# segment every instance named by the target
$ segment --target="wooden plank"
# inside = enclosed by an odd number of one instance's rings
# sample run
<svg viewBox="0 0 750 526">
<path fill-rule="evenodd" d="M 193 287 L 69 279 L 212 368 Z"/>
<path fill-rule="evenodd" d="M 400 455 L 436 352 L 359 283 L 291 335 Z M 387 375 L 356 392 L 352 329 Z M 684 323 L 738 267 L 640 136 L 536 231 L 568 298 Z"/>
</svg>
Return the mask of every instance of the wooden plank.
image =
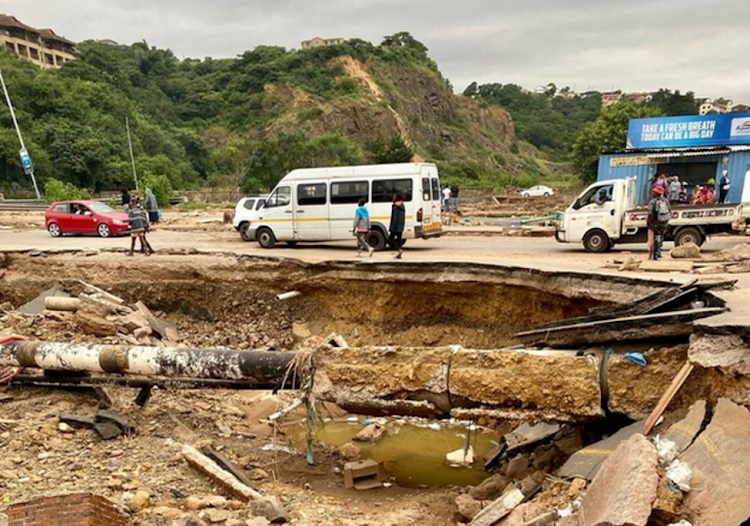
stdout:
<svg viewBox="0 0 750 526">
<path fill-rule="evenodd" d="M 203 454 L 210 458 L 222 468 L 230 473 L 242 483 L 249 487 L 253 487 L 252 483 L 244 473 L 244 472 L 228 459 L 218 452 L 207 446 L 202 448 Z"/>
<path fill-rule="evenodd" d="M 680 261 L 672 260 L 647 260 L 640 263 L 639 271 L 675 272 L 691 272 L 694 266 L 694 262 L 681 260 Z"/>
<path fill-rule="evenodd" d="M 657 421 L 684 383 L 694 367 L 692 363 L 686 362 L 675 377 L 644 424 L 644 434 L 648 435 L 653 428 Z"/>
<path fill-rule="evenodd" d="M 472 520 L 469 526 L 492 526 L 507 515 L 521 503 L 525 498 L 523 493 L 518 489 L 514 487 L 502 495 L 488 506 L 480 511 Z"/>
</svg>

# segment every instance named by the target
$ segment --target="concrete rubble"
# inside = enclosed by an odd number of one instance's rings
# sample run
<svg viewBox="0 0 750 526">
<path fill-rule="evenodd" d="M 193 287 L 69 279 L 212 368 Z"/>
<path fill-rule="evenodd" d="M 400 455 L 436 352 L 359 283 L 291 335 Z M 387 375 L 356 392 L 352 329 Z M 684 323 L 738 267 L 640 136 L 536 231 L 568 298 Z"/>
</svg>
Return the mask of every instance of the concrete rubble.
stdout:
<svg viewBox="0 0 750 526">
<path fill-rule="evenodd" d="M 635 434 L 621 444 L 604 462 L 594 478 L 581 503 L 581 526 L 645 526 L 651 513 L 653 503 L 656 497 L 659 476 L 657 471 L 658 461 L 656 449 L 643 435 Z"/>
<path fill-rule="evenodd" d="M 85 282 L 71 288 L 75 295 L 59 295 L 61 287 L 46 290 L 42 298 L 47 309 L 19 317 L 11 306 L 0 307 L 11 327 L 25 327 L 32 335 L 36 324 L 64 325 L 70 336 L 55 342 L 10 343 L 0 347 L 0 366 L 28 368 L 24 376 L 47 369 L 47 382 L 63 373 L 83 378 L 73 391 L 42 390 L 16 381 L 0 392 L 0 403 L 9 412 L 0 422 L 0 490 L 14 501 L 27 492 L 84 486 L 103 494 L 125 510 L 130 523 L 147 526 L 198 525 L 241 526 L 288 522 L 300 526 L 387 524 L 446 525 L 450 519 L 476 526 L 640 526 L 688 521 L 694 526 L 740 526 L 749 516 L 750 478 L 743 459 L 750 458 L 750 413 L 740 403 L 747 403 L 750 352 L 745 335 L 695 333 L 693 319 L 726 310 L 724 305 L 697 284 L 661 288 L 630 302 L 579 309 L 565 321 L 544 321 L 524 345 L 487 349 L 449 345 L 362 344 L 362 336 L 353 330 L 337 332 L 329 323 L 305 320 L 300 307 L 319 293 L 300 282 L 267 293 L 299 289 L 293 300 L 263 304 L 263 312 L 283 311 L 276 321 L 288 331 L 273 345 L 205 349 L 190 339 L 190 328 L 128 296 L 129 301 Z M 446 443 L 438 468 L 453 469 L 463 482 L 442 487 L 402 487 L 396 469 L 409 458 L 376 458 L 384 445 L 399 438 L 394 421 L 442 430 Z M 167 380 L 183 378 L 256 382 L 253 387 L 276 388 L 286 374 L 295 378 L 296 393 L 217 390 L 178 390 Z M 131 388 L 106 384 L 108 402 L 84 381 L 108 375 L 124 380 L 159 379 L 152 404 L 134 404 Z M 663 411 L 663 421 L 644 437 L 644 423 L 676 374 L 688 361 L 695 370 Z M 350 426 L 351 432 L 334 445 L 317 420 Z M 471 439 L 491 433 L 493 447 L 479 448 Z M 426 339 L 433 327 L 419 327 L 409 334 Z M 671 324 L 669 331 L 655 330 L 653 320 Z M 643 356 L 642 364 L 626 359 L 625 351 Z M 354 494 L 358 473 L 365 479 L 358 488 L 373 490 Z M 318 402 L 316 409 L 305 407 L 303 396 Z M 335 302 L 327 307 L 326 316 L 337 316 Z M 191 305 L 191 315 L 209 317 Z M 306 372 L 302 363 L 311 363 L 314 374 Z M 357 415 L 389 416 L 369 420 Z"/>
</svg>

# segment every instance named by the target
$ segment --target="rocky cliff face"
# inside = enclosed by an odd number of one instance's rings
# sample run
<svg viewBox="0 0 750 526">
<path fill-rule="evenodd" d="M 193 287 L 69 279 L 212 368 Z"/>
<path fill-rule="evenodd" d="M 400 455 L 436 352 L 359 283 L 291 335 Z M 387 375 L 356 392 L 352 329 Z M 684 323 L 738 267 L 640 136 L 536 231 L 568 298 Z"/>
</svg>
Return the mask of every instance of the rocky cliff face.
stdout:
<svg viewBox="0 0 750 526">
<path fill-rule="evenodd" d="M 366 63 L 348 56 L 341 56 L 332 60 L 340 63 L 341 78 L 354 79 L 357 88 L 351 94 L 325 99 L 308 93 L 298 88 L 282 85 L 267 85 L 264 111 L 275 116 L 264 132 L 271 134 L 286 131 L 302 130 L 314 134 L 329 132 L 341 133 L 363 145 L 378 134 L 387 135 L 399 134 L 412 147 L 419 158 L 431 161 L 473 161 L 489 167 L 499 168 L 497 159 L 501 158 L 510 168 L 517 163 L 506 163 L 515 156 L 515 137 L 512 119 L 506 110 L 498 107 L 484 105 L 474 100 L 455 95 L 448 84 L 436 71 L 421 65 L 400 65 L 373 59 Z"/>
</svg>

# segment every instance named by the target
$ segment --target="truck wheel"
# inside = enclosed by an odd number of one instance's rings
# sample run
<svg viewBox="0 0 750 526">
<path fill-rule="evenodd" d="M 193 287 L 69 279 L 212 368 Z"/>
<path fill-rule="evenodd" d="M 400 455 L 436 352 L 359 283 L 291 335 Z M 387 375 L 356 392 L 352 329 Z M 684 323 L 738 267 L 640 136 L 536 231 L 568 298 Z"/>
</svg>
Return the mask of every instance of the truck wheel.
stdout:
<svg viewBox="0 0 750 526">
<path fill-rule="evenodd" d="M 274 248 L 276 243 L 276 239 L 271 229 L 264 227 L 257 230 L 257 240 L 261 247 L 268 249 Z"/>
<path fill-rule="evenodd" d="M 376 251 L 380 251 L 384 249 L 386 244 L 386 240 L 385 235 L 378 229 L 374 229 L 376 230 L 371 230 L 367 237 L 367 244 L 371 247 L 375 249 Z"/>
<path fill-rule="evenodd" d="M 675 246 L 679 246 L 683 245 L 687 243 L 693 243 L 699 246 L 703 244 L 705 239 L 703 235 L 699 229 L 695 227 L 686 227 L 679 230 L 676 235 L 674 239 Z"/>
<path fill-rule="evenodd" d="M 239 225 L 239 232 L 241 237 L 243 241 L 249 242 L 255 240 L 249 236 L 249 232 L 248 231 L 250 226 L 250 222 L 244 222 Z"/>
<path fill-rule="evenodd" d="M 611 244 L 608 236 L 603 230 L 595 229 L 586 234 L 583 240 L 583 244 L 586 251 L 591 252 L 601 253 L 609 250 Z"/>
</svg>

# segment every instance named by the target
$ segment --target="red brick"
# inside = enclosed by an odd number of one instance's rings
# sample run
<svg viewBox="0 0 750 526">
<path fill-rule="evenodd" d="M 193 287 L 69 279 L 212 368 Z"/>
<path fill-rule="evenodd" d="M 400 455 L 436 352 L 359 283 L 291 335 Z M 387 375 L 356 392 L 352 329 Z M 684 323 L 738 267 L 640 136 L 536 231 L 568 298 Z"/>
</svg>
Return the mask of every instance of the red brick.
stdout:
<svg viewBox="0 0 750 526">
<path fill-rule="evenodd" d="M 9 526 L 69 526 L 73 524 L 80 526 L 126 526 L 127 520 L 110 501 L 100 496 L 86 493 L 74 494 L 44 497 L 30 501 L 16 504 L 8 508 L 7 513 Z"/>
</svg>

